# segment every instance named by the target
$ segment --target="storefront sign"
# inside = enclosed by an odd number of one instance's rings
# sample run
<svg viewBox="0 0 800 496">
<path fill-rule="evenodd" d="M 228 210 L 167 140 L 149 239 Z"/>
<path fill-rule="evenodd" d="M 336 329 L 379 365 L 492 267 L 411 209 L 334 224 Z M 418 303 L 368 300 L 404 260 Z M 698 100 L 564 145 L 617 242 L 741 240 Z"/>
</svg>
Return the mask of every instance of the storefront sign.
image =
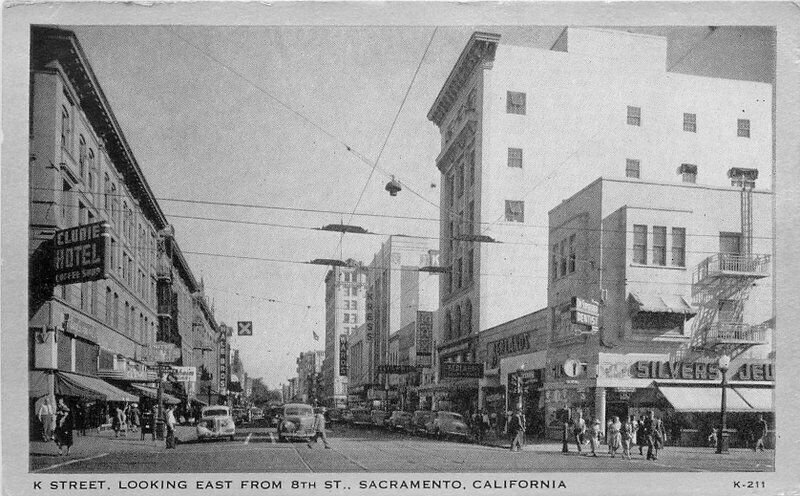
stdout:
<svg viewBox="0 0 800 496">
<path fill-rule="evenodd" d="M 576 297 L 572 297 L 571 302 L 570 315 L 572 323 L 594 327 L 598 326 L 599 310 L 599 305 L 596 301 L 583 299 Z"/>
<path fill-rule="evenodd" d="M 154 343 L 156 344 L 151 344 L 145 348 L 145 355 L 147 360 L 153 362 L 171 363 L 177 361 L 181 356 L 181 350 L 175 344 L 169 343 Z"/>
<path fill-rule="evenodd" d="M 459 363 L 453 362 L 443 362 L 441 364 L 440 377 L 447 378 L 447 377 L 456 378 L 482 378 L 484 374 L 483 371 L 483 363 L 463 362 Z"/>
<path fill-rule="evenodd" d="M 416 356 L 432 356 L 433 312 L 428 311 L 417 311 L 416 332 Z"/>
<path fill-rule="evenodd" d="M 488 343 L 487 348 L 488 364 L 488 368 L 492 369 L 497 368 L 502 357 L 530 350 L 530 332 L 524 332 L 512 336 Z"/>
<path fill-rule="evenodd" d="M 633 370 L 633 377 L 643 379 L 685 379 L 708 380 L 716 380 L 720 378 L 720 371 L 717 363 L 711 362 L 683 362 L 639 361 L 635 363 Z"/>
<path fill-rule="evenodd" d="M 172 368 L 174 377 L 177 382 L 192 382 L 196 381 L 196 367 L 180 366 L 173 366 Z"/>
<path fill-rule="evenodd" d="M 395 374 L 405 374 L 417 371 L 415 366 L 409 365 L 378 365 L 378 373 Z"/>
<path fill-rule="evenodd" d="M 775 377 L 775 365 L 768 363 L 746 363 L 741 365 L 732 378 L 744 381 L 774 381 Z"/>
<path fill-rule="evenodd" d="M 53 261 L 55 285 L 94 281 L 107 278 L 110 264 L 108 259 L 110 239 L 109 226 L 105 221 L 56 231 L 54 238 L 54 256 Z"/>
<path fill-rule="evenodd" d="M 366 335 L 366 341 L 372 341 L 374 336 L 373 332 L 374 328 L 374 296 L 372 291 L 368 290 L 365 295 L 365 313 Z"/>
<path fill-rule="evenodd" d="M 348 376 L 348 365 L 347 361 L 348 351 L 348 340 L 347 335 L 340 335 L 339 352 L 339 376 Z"/>
</svg>

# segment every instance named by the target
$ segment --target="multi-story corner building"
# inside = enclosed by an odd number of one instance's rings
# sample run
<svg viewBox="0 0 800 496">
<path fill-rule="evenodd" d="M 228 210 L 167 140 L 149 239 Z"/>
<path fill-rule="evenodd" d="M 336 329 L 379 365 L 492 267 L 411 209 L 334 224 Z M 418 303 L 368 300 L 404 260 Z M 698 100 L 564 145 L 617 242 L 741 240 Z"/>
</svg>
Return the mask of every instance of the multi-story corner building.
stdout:
<svg viewBox="0 0 800 496">
<path fill-rule="evenodd" d="M 156 342 L 158 322 L 156 282 L 158 269 L 157 233 L 168 225 L 75 35 L 69 31 L 52 28 L 33 27 L 31 37 L 30 164 L 30 338 L 31 400 L 81 387 L 89 391 L 104 391 L 103 377 L 122 385 L 155 380 L 145 364 L 147 346 Z M 93 395 L 111 400 L 135 400 L 139 398 L 116 390 L 115 394 Z"/>
<path fill-rule="evenodd" d="M 322 402 L 322 393 L 321 372 L 325 354 L 324 350 L 317 350 L 313 351 L 301 352 L 296 361 L 297 367 L 297 384 L 296 395 L 300 397 L 303 402 L 316 405 Z"/>
<path fill-rule="evenodd" d="M 367 392 L 375 387 L 371 382 L 369 366 L 371 360 L 369 352 L 371 349 L 371 342 L 367 340 L 366 323 L 356 326 L 354 331 L 348 336 L 348 353 L 347 360 L 348 382 L 348 407 L 357 407 L 366 406 L 366 396 Z"/>
<path fill-rule="evenodd" d="M 772 393 L 774 384 L 774 328 L 772 192 L 756 188 L 754 171 L 732 169 L 725 186 L 657 182 L 628 178 L 599 178 L 549 212 L 551 256 L 548 287 L 549 347 L 546 362 L 528 363 L 526 369 L 541 369 L 547 417 L 552 425 L 556 410 L 566 407 L 599 419 L 603 425 L 610 416 L 639 415 L 652 408 L 673 427 L 680 427 L 682 412 L 712 412 L 701 430 L 708 430 L 718 419 L 721 402 L 719 357 L 726 354 L 731 360 L 727 376 L 735 392 L 728 395 L 728 411 L 752 414 L 739 417 L 739 433 L 759 414 L 773 411 Z M 564 254 L 557 248 L 565 244 L 571 248 Z M 560 435 L 555 422 L 551 435 Z M 743 190 L 741 175 L 747 176 Z"/>
<path fill-rule="evenodd" d="M 359 263 L 349 259 L 347 267 L 333 267 L 325 277 L 326 289 L 325 358 L 322 365 L 322 382 L 324 402 L 331 407 L 345 408 L 347 401 L 347 339 L 357 326 L 364 322 L 366 269 Z"/>
<path fill-rule="evenodd" d="M 201 279 L 199 291 L 193 295 L 194 313 L 192 344 L 191 366 L 196 367 L 197 380 L 194 386 L 194 396 L 202 401 L 212 404 L 220 403 L 219 388 L 214 382 L 218 377 L 219 352 L 221 348 L 220 339 L 220 333 L 225 330 L 217 323 L 213 313 L 213 309 L 206 299 L 204 292 L 204 284 Z"/>
<path fill-rule="evenodd" d="M 477 333 L 547 306 L 548 250 L 542 249 L 547 241 L 548 211 L 596 176 L 679 185 L 695 184 L 710 187 L 731 187 L 726 172 L 732 167 L 760 169 L 759 185 L 771 186 L 772 136 L 772 89 L 770 84 L 695 76 L 671 72 L 666 67 L 667 39 L 611 30 L 567 28 L 550 50 L 504 44 L 498 34 L 476 32 L 471 36 L 427 115 L 441 132 L 441 151 L 435 163 L 441 174 L 440 249 L 442 265 L 452 268 L 440 287 L 441 341 L 438 352 L 442 361 L 476 362 Z M 570 257 L 569 237 L 556 247 L 560 257 Z"/>
<path fill-rule="evenodd" d="M 370 387 L 363 392 L 362 400 L 388 401 L 390 373 L 381 370 L 381 366 L 389 365 L 389 339 L 395 333 L 418 320 L 418 311 L 432 312 L 436 310 L 439 281 L 439 274 L 422 272 L 421 268 L 438 265 L 438 252 L 428 240 L 395 236 L 390 236 L 373 258 L 367 273 L 367 288 L 365 306 L 365 343 L 369 360 L 365 365 L 367 372 L 366 383 Z"/>
<path fill-rule="evenodd" d="M 30 176 L 30 250 L 31 402 L 58 392 L 73 401 L 81 397 L 111 401 L 135 401 L 155 395 L 145 384 L 156 381 L 154 348 L 170 343 L 175 346 L 167 361 L 187 365 L 195 364 L 194 356 L 197 284 L 174 239 L 172 230 L 158 204 L 74 33 L 56 28 L 34 27 L 31 32 Z M 212 314 L 206 306 L 201 318 L 206 338 L 215 332 Z M 118 388 L 105 384 L 101 379 L 112 381 Z"/>
</svg>

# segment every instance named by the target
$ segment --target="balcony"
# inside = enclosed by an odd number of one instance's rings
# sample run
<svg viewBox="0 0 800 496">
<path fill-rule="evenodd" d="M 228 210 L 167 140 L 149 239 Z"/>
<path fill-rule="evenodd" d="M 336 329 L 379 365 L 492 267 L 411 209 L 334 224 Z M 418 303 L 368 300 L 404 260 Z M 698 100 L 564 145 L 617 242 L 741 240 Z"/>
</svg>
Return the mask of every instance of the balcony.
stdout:
<svg viewBox="0 0 800 496">
<path fill-rule="evenodd" d="M 769 326 L 765 324 L 754 325 L 750 324 L 725 322 L 712 323 L 705 331 L 704 340 L 706 347 L 711 348 L 718 346 L 727 346 L 731 345 L 748 346 L 766 344 L 767 342 L 766 336 Z"/>
<path fill-rule="evenodd" d="M 720 278 L 750 278 L 754 279 L 763 278 L 769 276 L 769 266 L 770 256 L 762 254 L 744 255 L 722 253 L 718 253 L 707 258 L 698 265 L 693 275 L 693 284 L 698 285 L 706 284 Z"/>
</svg>

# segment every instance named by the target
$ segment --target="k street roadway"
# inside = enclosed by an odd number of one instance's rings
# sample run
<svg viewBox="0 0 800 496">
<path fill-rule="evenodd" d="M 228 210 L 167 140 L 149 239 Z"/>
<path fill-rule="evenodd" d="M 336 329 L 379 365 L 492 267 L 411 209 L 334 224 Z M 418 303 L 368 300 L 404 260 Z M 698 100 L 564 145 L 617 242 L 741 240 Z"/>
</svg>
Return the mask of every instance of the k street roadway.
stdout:
<svg viewBox="0 0 800 496">
<path fill-rule="evenodd" d="M 527 444 L 521 452 L 510 452 L 507 447 L 477 445 L 463 442 L 434 440 L 376 429 L 335 427 L 327 434 L 332 449 L 326 450 L 321 442 L 312 445 L 310 450 L 304 442 L 279 443 L 274 429 L 256 428 L 239 428 L 235 441 L 214 441 L 200 442 L 194 439 L 193 428 L 179 427 L 178 436 L 181 440 L 176 449 L 166 450 L 163 441 L 140 441 L 137 433 L 124 440 L 98 436 L 76 437 L 72 453 L 68 458 L 32 451 L 31 470 L 38 473 L 158 473 L 363 472 L 453 473 L 462 472 L 547 472 L 680 471 L 691 472 L 714 471 L 774 471 L 774 450 L 756 453 L 750 450 L 732 450 L 728 455 L 717 455 L 711 448 L 680 448 L 668 447 L 661 452 L 658 461 L 647 461 L 634 450 L 633 460 L 624 460 L 618 455 L 612 459 L 602 446 L 597 458 L 581 456 L 572 448 L 569 454 L 561 453 L 561 443 Z"/>
</svg>

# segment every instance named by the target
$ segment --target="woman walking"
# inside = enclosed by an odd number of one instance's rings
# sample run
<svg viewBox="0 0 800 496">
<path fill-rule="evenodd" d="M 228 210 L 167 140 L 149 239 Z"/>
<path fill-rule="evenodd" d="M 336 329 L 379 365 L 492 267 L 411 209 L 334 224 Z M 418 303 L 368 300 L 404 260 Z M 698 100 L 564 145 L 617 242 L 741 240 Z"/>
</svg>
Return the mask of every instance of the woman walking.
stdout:
<svg viewBox="0 0 800 496">
<path fill-rule="evenodd" d="M 635 432 L 632 425 L 631 420 L 626 419 L 622 424 L 620 432 L 620 439 L 622 447 L 622 455 L 623 459 L 631 460 L 630 449 L 633 437 Z"/>
<path fill-rule="evenodd" d="M 592 456 L 597 457 L 596 450 L 598 446 L 599 440 L 602 435 L 601 430 L 601 424 L 599 419 L 595 419 L 592 426 L 588 431 L 588 436 L 592 454 Z M 585 455 L 588 456 L 588 454 Z"/>
<path fill-rule="evenodd" d="M 59 398 L 56 413 L 56 418 L 55 441 L 58 447 L 58 454 L 62 456 L 62 448 L 66 446 L 66 455 L 68 455 L 73 442 L 73 417 L 71 414 L 70 410 L 64 402 L 63 398 Z"/>
<path fill-rule="evenodd" d="M 647 440 L 647 436 L 645 432 L 645 425 L 644 427 L 645 416 L 641 414 L 638 424 L 636 438 L 637 436 L 637 443 L 639 450 L 640 455 L 644 457 L 643 448 L 648 445 Z"/>
<path fill-rule="evenodd" d="M 611 457 L 614 458 L 617 451 L 620 447 L 622 443 L 621 440 L 621 434 L 622 426 L 619 417 L 615 416 L 611 419 L 608 430 L 607 435 Z"/>
</svg>

